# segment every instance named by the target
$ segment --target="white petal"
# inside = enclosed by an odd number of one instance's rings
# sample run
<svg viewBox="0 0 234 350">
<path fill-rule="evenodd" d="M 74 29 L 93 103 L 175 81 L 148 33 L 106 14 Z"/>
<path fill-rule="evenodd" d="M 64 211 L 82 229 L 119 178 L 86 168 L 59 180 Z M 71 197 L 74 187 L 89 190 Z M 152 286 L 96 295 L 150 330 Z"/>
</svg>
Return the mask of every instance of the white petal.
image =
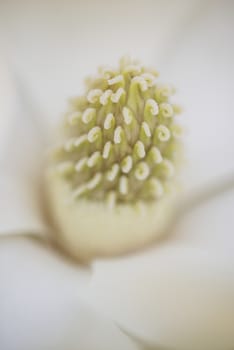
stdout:
<svg viewBox="0 0 234 350">
<path fill-rule="evenodd" d="M 108 261 L 97 261 L 94 265 L 94 273 L 88 298 L 92 304 L 106 310 L 110 317 L 127 330 L 141 337 L 150 343 L 161 344 L 169 348 L 177 348 L 182 350 L 193 349 L 213 349 L 230 348 L 234 342 L 234 259 L 233 253 L 234 239 L 233 233 L 234 221 L 233 215 L 234 199 L 234 191 L 228 195 L 194 210 L 177 228 L 172 236 L 154 247 L 132 256 Z"/>
<path fill-rule="evenodd" d="M 45 226 L 41 216 L 39 205 L 39 178 L 42 174 L 42 165 L 45 149 L 44 139 L 40 128 L 39 117 L 36 121 L 36 111 L 27 107 L 34 102 L 24 98 L 22 87 L 15 86 L 7 72 L 7 68 L 0 63 L 0 76 L 4 78 L 0 82 L 0 158 L 0 234 L 20 234 L 22 231 L 33 234 L 41 234 L 45 233 Z"/>
<path fill-rule="evenodd" d="M 60 259 L 55 253 L 29 240 L 21 238 L 15 239 L 6 238 L 1 240 L 0 249 L 0 278 L 1 282 L 0 293 L 0 326 L 1 349 L 46 350 L 56 349 L 61 350 L 74 350 L 78 348 L 84 350 L 120 350 L 137 350 L 138 348 L 114 323 L 100 312 L 93 309 L 85 303 L 82 296 L 89 282 L 90 272 L 87 268 L 82 268 Z"/>
<path fill-rule="evenodd" d="M 172 54 L 163 68 L 172 82 L 179 88 L 179 93 L 175 97 L 184 106 L 184 113 L 177 117 L 185 126 L 186 146 L 186 155 L 189 165 L 189 171 L 194 185 L 198 186 L 204 182 L 208 184 L 211 180 L 217 180 L 219 176 L 234 172 L 234 142 L 233 131 L 234 127 L 233 104 L 234 95 L 233 91 L 234 71 L 233 67 L 234 51 L 230 46 L 229 38 L 234 37 L 234 29 L 233 25 L 234 17 L 233 5 L 225 1 L 225 6 L 218 2 L 211 5 L 206 13 L 201 11 L 199 19 L 194 26 L 189 26 L 182 34 L 184 45 L 179 49 L 174 51 L 174 56 Z M 202 50 L 202 55 L 195 57 L 199 50 Z M 214 39 L 219 35 L 220 41 Z"/>
</svg>

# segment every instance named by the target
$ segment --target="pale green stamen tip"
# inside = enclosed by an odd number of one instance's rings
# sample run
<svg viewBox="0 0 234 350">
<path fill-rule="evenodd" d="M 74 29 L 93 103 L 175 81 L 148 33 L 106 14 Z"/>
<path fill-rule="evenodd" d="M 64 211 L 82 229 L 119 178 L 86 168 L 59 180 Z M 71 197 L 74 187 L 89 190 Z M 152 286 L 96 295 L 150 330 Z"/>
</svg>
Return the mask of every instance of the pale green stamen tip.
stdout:
<svg viewBox="0 0 234 350">
<path fill-rule="evenodd" d="M 158 137 L 160 141 L 164 142 L 169 140 L 170 138 L 170 131 L 167 127 L 163 125 L 159 125 L 156 130 L 157 134 Z"/>
<path fill-rule="evenodd" d="M 113 181 L 115 180 L 118 174 L 119 170 L 119 166 L 118 164 L 114 164 L 111 169 L 107 172 L 107 179 L 112 182 Z"/>
<path fill-rule="evenodd" d="M 134 152 L 137 156 L 138 157 L 141 159 L 145 157 L 145 153 L 146 154 L 144 145 L 142 141 L 137 141 L 137 142 L 134 147 Z"/>
<path fill-rule="evenodd" d="M 109 140 L 104 146 L 103 153 L 102 155 L 104 159 L 108 159 L 109 156 L 111 151 L 112 145 L 112 144 Z"/>
<path fill-rule="evenodd" d="M 138 77 L 133 78 L 133 82 L 139 85 L 140 89 L 142 92 L 146 91 L 148 87 L 147 84 L 146 80 L 142 77 L 140 76 L 136 76 Z"/>
<path fill-rule="evenodd" d="M 124 89 L 123 88 L 119 88 L 116 92 L 117 93 L 113 93 L 111 96 L 111 100 L 113 103 L 117 103 L 122 99 L 120 98 L 126 95 L 124 94 L 126 94 Z"/>
<path fill-rule="evenodd" d="M 106 105 L 112 94 L 112 90 L 106 90 L 100 97 L 100 102 L 102 105 Z"/>
<path fill-rule="evenodd" d="M 94 152 L 88 159 L 87 162 L 88 167 L 92 168 L 93 167 L 98 164 L 99 160 L 101 159 L 101 155 L 99 151 Z"/>
<path fill-rule="evenodd" d="M 99 102 L 98 101 L 99 99 L 102 94 L 102 90 L 100 89 L 92 89 L 94 90 L 90 90 L 87 95 L 87 98 L 88 102 L 93 103 Z"/>
<path fill-rule="evenodd" d="M 165 118 L 168 118 L 173 116 L 173 109 L 172 105 L 171 105 L 167 103 L 161 103 L 160 106 L 160 111 Z"/>
<path fill-rule="evenodd" d="M 122 172 L 126 174 L 129 173 L 132 168 L 133 164 L 133 161 L 131 156 L 128 156 L 126 157 L 122 160 L 121 165 Z"/>
<path fill-rule="evenodd" d="M 83 144 L 88 140 L 87 135 L 83 135 L 74 140 L 74 144 L 75 148 L 77 148 Z"/>
<path fill-rule="evenodd" d="M 120 126 L 119 126 L 115 129 L 114 134 L 114 143 L 116 144 L 120 144 L 122 142 L 123 138 L 123 128 Z"/>
<path fill-rule="evenodd" d="M 87 163 L 88 158 L 87 157 L 83 157 L 85 158 L 80 159 L 77 163 L 75 167 L 76 171 L 79 172 L 84 169 Z"/>
<path fill-rule="evenodd" d="M 152 99 L 148 99 L 146 102 L 146 105 L 152 115 L 155 116 L 158 114 L 159 110 L 159 109 L 158 105 L 156 101 Z"/>
<path fill-rule="evenodd" d="M 82 116 L 82 119 L 83 123 L 87 124 L 91 122 L 95 117 L 96 113 L 96 110 L 93 108 L 87 108 L 89 109 L 85 110 Z"/>
<path fill-rule="evenodd" d="M 124 106 L 122 113 L 123 113 L 124 121 L 126 125 L 130 125 L 133 120 L 133 115 L 129 108 L 125 107 Z"/>
<path fill-rule="evenodd" d="M 101 134 L 101 128 L 97 126 L 95 127 L 94 127 L 89 131 L 88 136 L 88 140 L 90 143 L 94 143 L 98 138 Z"/>
<path fill-rule="evenodd" d="M 149 155 L 149 159 L 150 157 L 156 165 L 157 164 L 161 163 L 163 159 L 160 151 L 157 147 L 153 146 L 150 150 L 148 154 Z"/>
<path fill-rule="evenodd" d="M 150 173 L 150 169 L 147 163 L 143 162 L 140 162 L 137 166 L 136 170 L 135 171 L 135 175 L 136 179 L 141 181 L 146 180 Z"/>
<path fill-rule="evenodd" d="M 115 119 L 112 113 L 109 113 L 106 117 L 104 123 L 104 129 L 108 130 L 112 128 L 111 127 L 115 125 Z"/>
<path fill-rule="evenodd" d="M 122 82 L 123 80 L 123 76 L 121 75 L 119 75 L 113 78 L 108 80 L 108 85 L 111 85 L 109 86 Z"/>
<path fill-rule="evenodd" d="M 142 126 L 142 131 L 143 131 L 146 137 L 150 138 L 151 136 L 151 132 L 149 126 L 146 122 L 143 122 L 141 128 Z"/>
<path fill-rule="evenodd" d="M 97 173 L 93 178 L 94 179 L 92 179 L 88 182 L 86 186 L 88 190 L 92 190 L 100 184 L 102 178 L 102 174 L 101 173 Z"/>
</svg>

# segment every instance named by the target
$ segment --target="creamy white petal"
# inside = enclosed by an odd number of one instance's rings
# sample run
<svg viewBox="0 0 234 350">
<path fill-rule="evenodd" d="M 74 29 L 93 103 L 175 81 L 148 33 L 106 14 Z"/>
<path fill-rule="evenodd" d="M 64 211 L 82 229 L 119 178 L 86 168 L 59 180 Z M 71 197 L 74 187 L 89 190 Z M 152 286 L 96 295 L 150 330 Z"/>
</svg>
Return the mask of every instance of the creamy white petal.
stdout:
<svg viewBox="0 0 234 350">
<path fill-rule="evenodd" d="M 234 171 L 234 142 L 233 131 L 234 127 L 233 106 L 234 94 L 233 90 L 234 72 L 233 66 L 234 56 L 234 49 L 230 45 L 230 39 L 234 34 L 234 5 L 225 0 L 224 4 L 217 2 L 209 5 L 201 11 L 194 26 L 188 24 L 187 29 L 182 31 L 180 38 L 184 44 L 176 50 L 176 39 L 174 49 L 170 48 L 175 54 L 168 56 L 168 61 L 162 63 L 162 69 L 167 72 L 169 78 L 179 89 L 180 96 L 186 118 L 182 118 L 185 128 L 186 156 L 189 167 L 188 171 L 189 177 L 188 189 L 195 185 L 195 190 L 203 183 L 209 184 L 211 180 L 217 180 L 221 176 Z M 196 55 L 202 49 L 202 55 Z M 220 36 L 219 42 L 214 38 Z"/>
<path fill-rule="evenodd" d="M 183 350 L 192 349 L 213 349 L 230 348 L 234 342 L 234 262 L 233 251 L 234 241 L 233 232 L 234 222 L 232 211 L 234 204 L 234 192 L 199 208 L 182 221 L 171 237 L 149 249 L 129 257 L 120 258 L 108 261 L 97 261 L 94 265 L 94 270 L 89 293 L 87 297 L 92 304 L 106 310 L 109 316 L 122 326 L 133 333 L 138 335 L 149 342 Z"/>
<path fill-rule="evenodd" d="M 46 230 L 45 224 L 43 220 L 40 205 L 39 188 L 42 175 L 42 166 L 45 149 L 45 143 L 40 127 L 40 121 L 36 119 L 36 111 L 28 108 L 32 101 L 25 99 L 22 86 L 16 86 L 8 73 L 8 68 L 0 63 L 0 74 L 1 78 L 0 83 L 0 165 L 0 234 L 21 234 L 22 232 L 39 235 L 45 234 Z"/>
<path fill-rule="evenodd" d="M 64 349 L 74 350 L 78 348 L 84 350 L 120 350 L 135 350 L 139 349 L 136 344 L 117 327 L 112 320 L 108 319 L 104 314 L 88 306 L 82 297 L 89 282 L 91 272 L 86 268 L 82 268 L 72 264 L 66 260 L 62 261 L 60 256 L 51 250 L 25 238 L 14 239 L 10 238 L 3 238 L 0 245 L 0 278 L 1 282 L 0 295 L 0 326 L 1 349 L 39 350 Z"/>
</svg>

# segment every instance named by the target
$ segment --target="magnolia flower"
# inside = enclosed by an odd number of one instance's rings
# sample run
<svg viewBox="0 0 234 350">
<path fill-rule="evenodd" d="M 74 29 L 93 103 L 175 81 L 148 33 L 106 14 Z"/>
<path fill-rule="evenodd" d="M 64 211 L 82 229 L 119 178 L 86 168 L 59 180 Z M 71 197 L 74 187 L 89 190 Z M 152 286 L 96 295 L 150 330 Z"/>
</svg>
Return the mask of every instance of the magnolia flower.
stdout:
<svg viewBox="0 0 234 350">
<path fill-rule="evenodd" d="M 87 90 L 84 95 L 72 99 L 64 119 L 64 124 L 55 146 L 52 148 L 48 168 L 46 192 L 47 206 L 55 225 L 60 232 L 58 240 L 73 256 L 86 260 L 101 256 L 109 256 L 131 252 L 144 246 L 166 232 L 170 220 L 173 204 L 176 200 L 177 185 L 176 176 L 182 146 L 178 130 L 182 130 L 176 119 L 179 107 L 170 100 L 173 89 L 157 82 L 158 73 L 129 58 L 123 57 L 117 68 L 103 68 L 95 78 L 89 79 Z"/>
<path fill-rule="evenodd" d="M 96 350 L 103 349 L 142 349 L 143 345 L 156 349 L 157 345 L 170 349 L 227 349 L 234 346 L 234 305 L 233 214 L 233 190 L 223 194 L 196 207 L 179 221 L 166 240 L 139 251 L 135 254 L 105 259 L 95 259 L 88 268 L 68 260 L 65 255 L 48 244 L 47 238 L 50 234 L 50 226 L 44 218 L 40 187 L 43 171 L 43 159 L 51 131 L 52 119 L 46 126 L 36 104 L 39 100 L 43 111 L 51 112 L 53 104 L 57 116 L 61 110 L 60 97 L 65 99 L 71 94 L 68 85 L 62 90 L 55 90 L 59 84 L 52 63 L 43 77 L 44 66 L 39 72 L 33 64 L 32 56 L 22 58 L 21 46 L 14 66 L 22 71 L 24 85 L 30 82 L 31 94 L 20 85 L 22 78 L 10 81 L 5 68 L 1 68 L 0 139 L 0 207 L 0 342 L 2 349 L 78 349 Z M 151 20 L 146 23 L 159 23 L 159 30 L 155 32 L 154 27 L 140 28 L 138 23 L 134 28 L 144 30 L 147 45 L 153 38 L 146 35 L 146 31 L 155 35 L 160 32 L 161 43 L 168 42 L 170 46 L 157 44 L 157 57 L 163 57 L 160 66 L 166 81 L 168 76 L 181 90 L 184 106 L 189 117 L 186 150 L 189 165 L 185 177 L 189 195 L 233 172 L 233 120 L 230 112 L 232 108 L 233 52 L 230 48 L 230 38 L 232 31 L 232 10 L 223 2 L 203 13 L 192 21 L 194 28 L 185 28 L 187 20 L 181 24 L 182 32 L 166 29 L 170 21 L 165 21 L 164 31 L 162 22 L 154 20 L 157 13 L 162 17 L 162 10 L 152 12 L 150 6 L 147 13 Z M 34 61 L 43 52 L 49 51 L 51 46 L 40 46 L 43 42 L 31 40 L 35 51 Z M 55 55 L 50 61 L 61 66 L 65 56 Z M 70 81 L 78 64 L 77 60 L 71 67 Z M 176 7 L 182 13 L 177 3 L 170 20 L 176 18 Z M 113 55 L 124 49 L 115 42 L 117 48 Z M 28 31 L 27 35 L 38 35 L 39 31 Z M 12 26 L 16 25 L 18 34 L 20 27 L 15 20 Z M 75 92 L 77 81 L 77 75 L 73 81 Z M 48 43 L 46 34 L 41 41 Z M 75 17 L 74 29 L 79 22 Z M 46 87 L 48 74 L 51 78 Z M 145 51 L 142 56 L 152 53 Z M 180 34 L 178 41 L 175 33 Z M 137 19 L 142 18 L 136 13 Z"/>
</svg>

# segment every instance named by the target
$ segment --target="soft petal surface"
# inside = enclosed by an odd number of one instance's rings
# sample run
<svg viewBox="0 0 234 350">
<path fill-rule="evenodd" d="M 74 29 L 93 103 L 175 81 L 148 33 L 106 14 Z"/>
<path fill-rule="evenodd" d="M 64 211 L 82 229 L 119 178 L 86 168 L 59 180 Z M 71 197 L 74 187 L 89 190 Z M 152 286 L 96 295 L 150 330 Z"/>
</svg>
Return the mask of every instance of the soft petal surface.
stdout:
<svg viewBox="0 0 234 350">
<path fill-rule="evenodd" d="M 170 238 L 141 254 L 137 254 L 127 258 L 96 262 L 90 288 L 89 300 L 94 304 L 105 310 L 108 315 L 132 333 L 138 335 L 152 343 L 159 343 L 169 347 L 181 350 L 194 349 L 220 349 L 231 348 L 234 343 L 234 265 L 233 249 L 234 241 L 233 233 L 234 221 L 232 213 L 234 205 L 234 192 L 210 203 L 205 204 L 192 212 L 177 227 Z"/>
<path fill-rule="evenodd" d="M 17 85 L 18 81 L 13 79 L 10 71 L 10 67 L 0 61 L 0 161 L 0 191 L 1 195 L 0 204 L 0 234 L 16 234 L 27 233 L 39 235 L 45 234 L 46 230 L 41 211 L 39 197 L 42 168 L 45 146 L 45 141 L 40 128 L 40 120 L 36 118 L 35 110 L 30 109 L 32 102 L 24 99 L 22 87 Z"/>
<path fill-rule="evenodd" d="M 233 158 L 234 140 L 232 131 L 234 126 L 233 109 L 234 92 L 233 88 L 234 74 L 233 64 L 234 58 L 234 49 L 230 44 L 234 35 L 234 4 L 227 1 L 215 2 L 204 2 L 199 11 L 194 13 L 192 18 L 184 26 L 184 30 L 177 34 L 177 39 L 172 46 L 162 67 L 168 77 L 179 89 L 185 111 L 185 119 L 186 147 L 188 167 L 187 177 L 188 187 L 197 189 L 202 185 L 209 185 L 211 181 L 216 181 L 228 174 L 234 174 L 234 162 Z"/>
<path fill-rule="evenodd" d="M 139 349 L 126 335 L 121 332 L 114 323 L 86 304 L 81 295 L 89 279 L 90 272 L 86 269 L 71 265 L 69 261 L 64 261 L 53 251 L 28 239 L 18 238 L 2 238 L 0 246 L 0 279 L 1 283 L 0 292 L 0 344 L 2 350 L 66 350 L 80 349 L 85 350 L 120 350 L 135 350 Z"/>
</svg>

